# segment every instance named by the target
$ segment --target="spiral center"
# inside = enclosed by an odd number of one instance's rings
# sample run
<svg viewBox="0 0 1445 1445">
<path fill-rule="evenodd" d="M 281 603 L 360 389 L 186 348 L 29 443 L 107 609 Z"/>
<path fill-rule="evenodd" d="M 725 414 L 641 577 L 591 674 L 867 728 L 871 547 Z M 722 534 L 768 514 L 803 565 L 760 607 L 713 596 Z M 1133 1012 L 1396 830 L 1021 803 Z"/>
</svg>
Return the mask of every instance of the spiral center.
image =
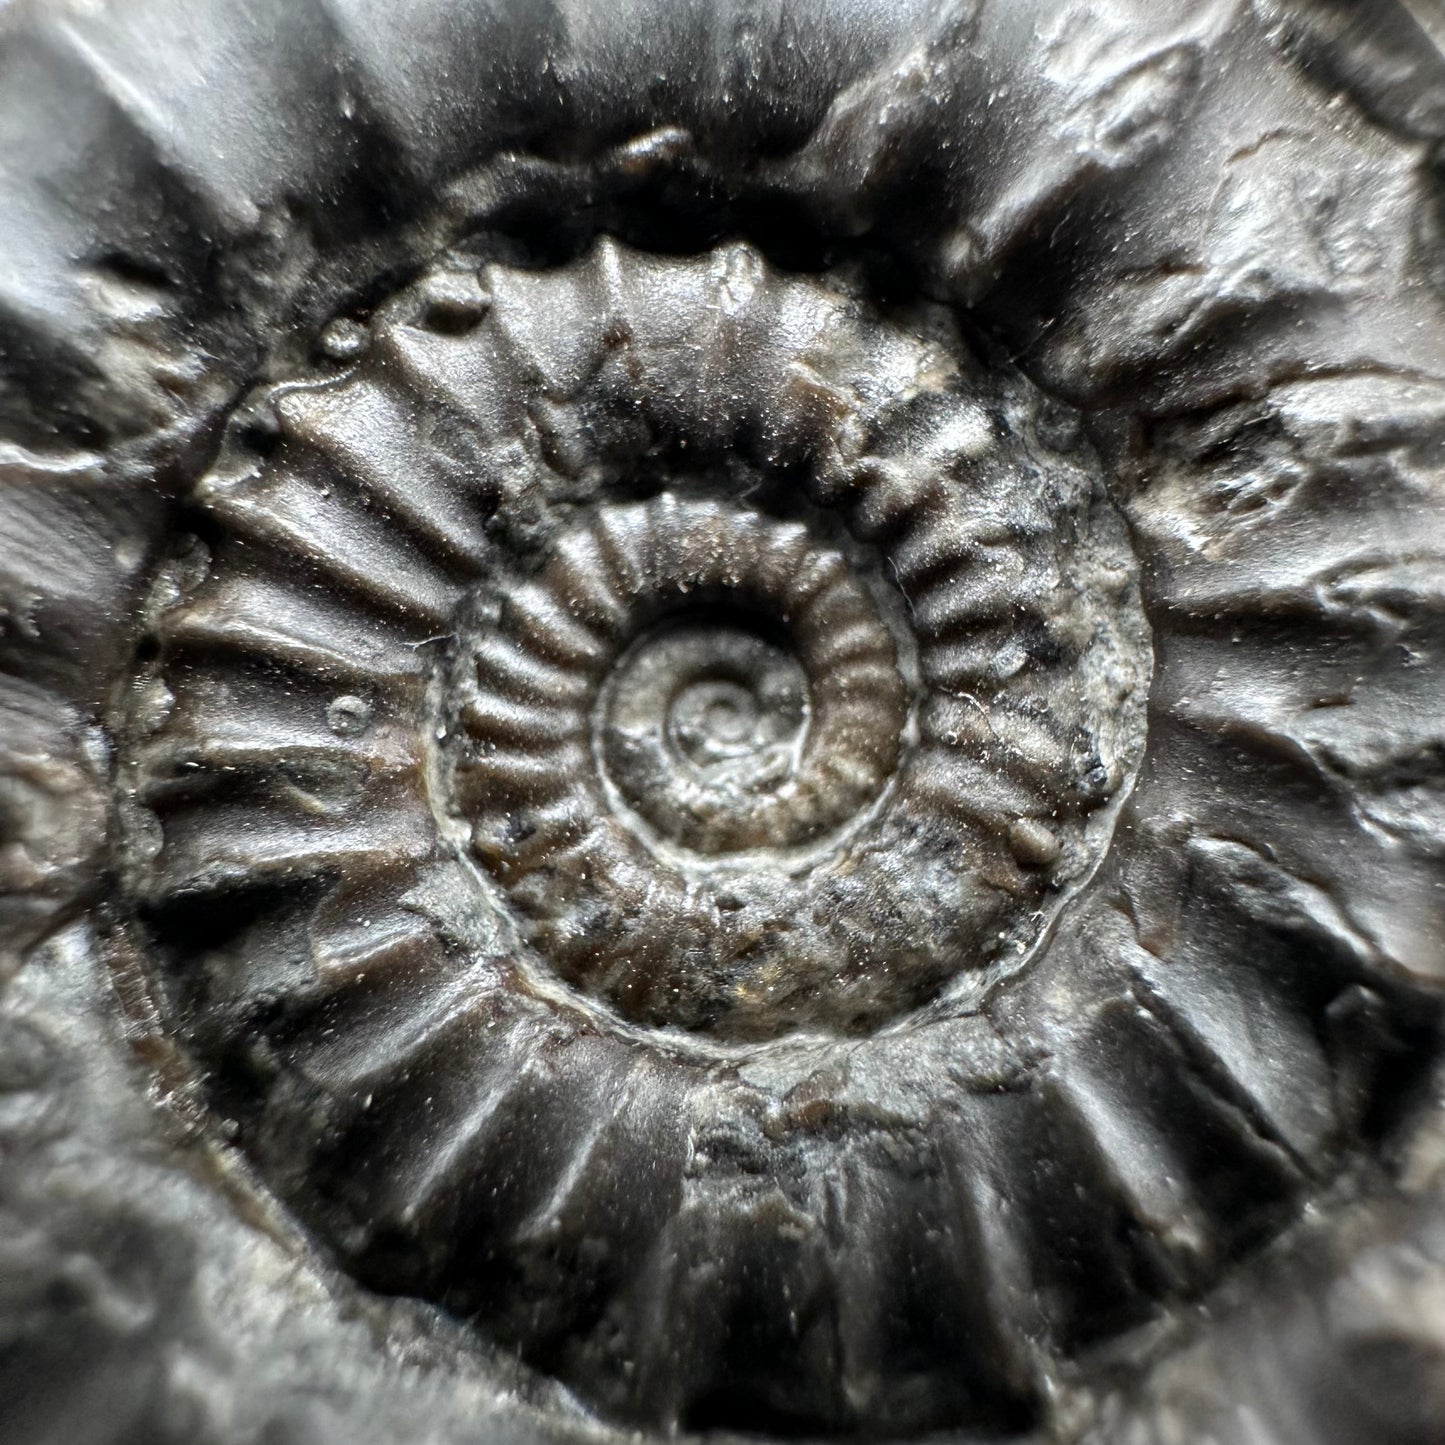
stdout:
<svg viewBox="0 0 1445 1445">
<path fill-rule="evenodd" d="M 703 681 L 693 685 L 675 702 L 672 720 L 673 735 L 693 761 L 703 767 L 718 761 L 736 759 L 767 744 L 758 733 L 766 721 L 759 711 L 757 699 L 743 687 L 726 681 Z"/>
<path fill-rule="evenodd" d="M 809 713 L 807 678 L 791 649 L 765 637 L 738 618 L 721 618 L 669 622 L 644 634 L 619 663 L 604 694 L 599 719 L 598 750 L 603 767 L 626 806 L 660 836 L 707 854 L 775 845 L 774 802 L 801 765 Z M 788 843 L 809 836 L 815 823 L 789 828 Z"/>
</svg>

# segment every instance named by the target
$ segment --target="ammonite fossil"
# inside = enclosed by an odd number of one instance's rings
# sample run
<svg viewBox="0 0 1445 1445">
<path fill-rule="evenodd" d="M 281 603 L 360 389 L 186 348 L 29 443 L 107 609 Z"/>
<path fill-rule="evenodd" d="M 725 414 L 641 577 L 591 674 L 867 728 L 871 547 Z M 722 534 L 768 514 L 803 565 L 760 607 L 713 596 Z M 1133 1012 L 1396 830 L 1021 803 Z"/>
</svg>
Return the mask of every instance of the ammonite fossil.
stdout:
<svg viewBox="0 0 1445 1445">
<path fill-rule="evenodd" d="M 0 1130 L 16 1162 L 0 1182 L 0 1440 L 549 1441 L 690 1435 L 1015 1441 L 1430 1440 L 1445 1426 L 1445 1318 L 1438 1081 L 1445 926 L 1441 499 L 1445 402 L 1440 170 L 1445 70 L 1425 13 L 1346 3 L 801 3 L 141 5 L 22 0 L 0 16 L 5 257 L 0 262 L 0 922 Z"/>
</svg>

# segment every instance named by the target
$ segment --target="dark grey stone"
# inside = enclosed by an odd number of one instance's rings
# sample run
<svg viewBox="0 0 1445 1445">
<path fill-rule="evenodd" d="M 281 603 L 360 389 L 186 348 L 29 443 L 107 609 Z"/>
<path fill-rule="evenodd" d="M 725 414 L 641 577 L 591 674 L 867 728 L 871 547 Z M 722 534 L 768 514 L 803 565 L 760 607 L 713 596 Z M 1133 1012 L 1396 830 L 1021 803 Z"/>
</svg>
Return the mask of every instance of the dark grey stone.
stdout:
<svg viewBox="0 0 1445 1445">
<path fill-rule="evenodd" d="M 1445 275 L 1441 236 L 1445 23 L 1387 0 L 879 0 L 16 2 L 0 28 L 0 1442 L 557 1442 L 698 1434 L 1058 1442 L 1430 1442 L 1445 1434 L 1445 1280 L 1440 1011 L 1445 962 Z"/>
</svg>

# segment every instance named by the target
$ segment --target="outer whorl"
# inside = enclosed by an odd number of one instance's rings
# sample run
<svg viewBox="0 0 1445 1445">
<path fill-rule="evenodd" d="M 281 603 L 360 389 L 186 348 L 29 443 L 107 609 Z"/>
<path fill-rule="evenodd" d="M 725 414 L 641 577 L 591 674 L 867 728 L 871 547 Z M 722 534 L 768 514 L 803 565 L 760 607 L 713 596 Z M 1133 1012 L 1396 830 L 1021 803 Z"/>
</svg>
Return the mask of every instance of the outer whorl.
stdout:
<svg viewBox="0 0 1445 1445">
<path fill-rule="evenodd" d="M 247 927 L 197 974 L 191 947 L 173 954 L 172 1006 L 197 1021 L 194 1047 L 253 1120 L 241 1135 L 276 1186 L 369 1284 L 436 1298 L 619 1417 L 672 1428 L 718 1406 L 835 1429 L 929 1428 L 1036 1409 L 1039 1358 L 1145 1317 L 1154 1299 L 1204 1280 L 1328 1167 L 1328 1133 L 1258 1096 L 1248 1060 L 1213 1021 L 1239 1005 L 1233 973 L 1194 973 L 1184 991 L 1105 916 L 1057 914 L 1103 857 L 1139 756 L 1151 653 L 1130 539 L 1076 419 L 998 363 L 984 367 L 936 309 L 889 316 L 826 280 L 783 276 L 745 245 L 673 260 L 602 242 L 569 266 L 532 272 L 452 254 L 387 302 L 333 368 L 265 385 L 242 404 L 218 466 L 196 488 L 210 553 L 180 560 L 156 597 L 157 661 L 139 696 L 135 786 L 161 842 L 135 878 L 166 939 L 193 933 L 197 900 L 249 897 Z M 1281 974 L 1251 1000 L 1255 1025 L 1304 1039 L 1315 986 Z M 1124 968 L 1132 1006 L 1077 1007 L 1095 975 Z M 977 1288 L 1008 1257 L 1028 1262 L 1024 1295 Z M 1194 1055 L 1207 1056 L 1220 1084 L 1200 1090 Z"/>
<path fill-rule="evenodd" d="M 946 1423 L 1031 1391 L 989 1344 L 1018 1321 L 976 1298 L 911 1325 L 913 1267 L 891 1282 L 850 1263 L 861 1242 L 836 1222 L 851 1189 L 877 1199 L 883 1216 L 857 1229 L 888 1258 L 880 1226 L 971 1209 L 978 1170 L 949 1116 L 1000 1066 L 997 1042 L 972 1038 L 989 985 L 1018 972 L 1063 900 L 1097 864 L 1139 754 L 1150 652 L 1129 538 L 1076 423 L 1017 376 L 982 368 L 936 309 L 893 320 L 822 280 L 783 277 L 746 245 L 670 260 L 604 242 L 571 266 L 537 273 L 450 257 L 382 307 L 341 373 L 272 383 L 245 401 L 217 469 L 197 487 L 212 553 L 157 597 L 158 660 L 138 704 L 135 784 L 162 841 L 135 881 L 159 919 L 192 917 L 198 900 L 269 890 L 260 913 L 305 918 L 280 976 L 264 923 L 193 977 L 188 954 L 168 987 L 201 1017 L 199 1051 L 257 1113 L 248 1139 L 281 1189 L 370 1281 L 443 1299 L 623 1416 L 673 1425 L 769 1337 L 779 1358 L 741 1388 L 767 1411 L 796 1390 L 803 1415 L 827 1426 Z M 890 1065 L 856 1097 L 851 1068 L 873 1053 L 907 1055 L 909 1076 L 948 1070 L 906 1103 Z M 640 1215 L 619 1157 L 647 1170 L 658 1186 Z M 905 1158 L 873 1142 L 880 1116 L 907 1122 Z M 705 1343 L 715 1309 L 738 1313 L 738 1341 Z M 762 1205 L 789 1218 L 784 1252 L 754 1216 Z M 915 1361 L 900 1382 L 870 1352 L 901 1349 Z M 706 1290 L 685 1282 L 729 1238 Z M 437 312 L 442 280 L 468 307 Z"/>
<path fill-rule="evenodd" d="M 1440 1110 L 1423 1102 L 1440 1050 L 1445 355 L 1438 168 L 1445 66 L 1391 5 L 1368 35 L 1327 4 L 753 3 L 224 5 L 176 26 L 173 4 L 18 3 L 0 13 L 0 215 L 0 795 L 0 966 L 19 973 L 0 1005 L 0 1139 L 30 1150 L 0 1202 L 34 1222 L 36 1318 L 92 1295 L 64 1345 L 37 1326 L 40 1382 L 94 1341 L 121 1439 L 190 1430 L 189 1400 L 287 1350 L 384 1401 L 442 1442 L 696 1432 L 1089 1441 L 1218 1435 L 1248 1354 L 1264 1361 L 1248 1424 L 1364 1418 L 1387 1336 L 1429 1359 L 1445 1328 L 1366 1299 L 1395 1233 L 1424 1252 Z M 80 1170 L 68 1124 L 149 1089 L 166 1098 L 183 1144 L 117 1125 L 108 1147 L 192 1165 L 151 1195 L 130 1163 Z M 327 1437 L 233 1385 L 194 1441 Z M 50 1388 L 17 1390 L 30 1438 L 73 1438 Z M 206 1318 L 234 1334 L 206 1360 L 151 1367 Z M 89 1091 L 71 1114 L 34 1102 L 68 1069 Z M 193 1243 L 200 1262 L 151 1267 L 152 1236 Z M 1275 1342 L 1257 1266 L 1297 1311 Z M 1228 1386 L 1216 1411 L 1190 1383 L 1212 1368 Z M 162 1277 L 182 1305 L 134 1303 Z"/>
</svg>

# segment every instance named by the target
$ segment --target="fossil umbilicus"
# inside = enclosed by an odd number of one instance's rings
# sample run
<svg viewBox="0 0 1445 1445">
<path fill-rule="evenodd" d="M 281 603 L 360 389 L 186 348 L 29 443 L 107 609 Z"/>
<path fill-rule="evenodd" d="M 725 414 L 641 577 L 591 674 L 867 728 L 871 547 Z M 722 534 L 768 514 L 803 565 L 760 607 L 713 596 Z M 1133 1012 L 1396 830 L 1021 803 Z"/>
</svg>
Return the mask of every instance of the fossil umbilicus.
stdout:
<svg viewBox="0 0 1445 1445">
<path fill-rule="evenodd" d="M 722 1434 L 1053 1441 L 1420 1441 L 1445 1431 L 1445 1222 L 1437 1068 L 1445 928 L 1445 326 L 1440 218 L 1445 62 L 1420 22 L 1386 1 L 815 3 L 18 3 L 0 23 L 0 924 L 0 1139 L 0 1441 L 536 1441 Z"/>
</svg>

